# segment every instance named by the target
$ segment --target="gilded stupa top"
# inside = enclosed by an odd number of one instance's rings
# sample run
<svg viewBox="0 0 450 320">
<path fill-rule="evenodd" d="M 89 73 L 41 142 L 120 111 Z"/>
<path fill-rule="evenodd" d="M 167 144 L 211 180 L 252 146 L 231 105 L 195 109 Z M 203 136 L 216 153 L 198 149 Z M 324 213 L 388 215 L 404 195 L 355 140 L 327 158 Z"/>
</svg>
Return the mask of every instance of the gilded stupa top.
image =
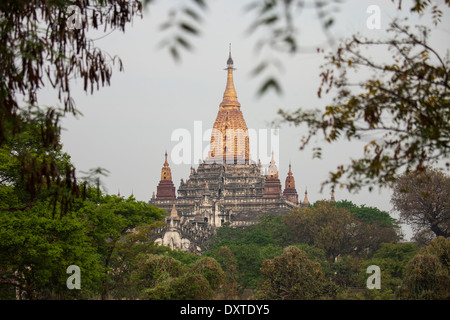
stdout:
<svg viewBox="0 0 450 320">
<path fill-rule="evenodd" d="M 236 70 L 233 66 L 233 60 L 231 54 L 231 45 L 230 43 L 229 56 L 229 57 L 227 61 L 227 68 L 224 70 L 227 70 L 228 75 L 227 76 L 227 81 L 225 91 L 223 97 L 223 99 L 220 105 L 220 108 L 230 108 L 234 109 L 236 108 L 240 109 L 240 103 L 238 102 L 237 95 L 234 85 L 233 78 L 233 70 Z"/>
<path fill-rule="evenodd" d="M 227 62 L 227 82 L 222 102 L 220 104 L 219 111 L 213 126 L 213 130 L 211 137 L 210 151 L 207 160 L 222 163 L 225 161 L 230 164 L 233 163 L 239 164 L 247 163 L 250 159 L 248 129 L 241 111 L 233 81 L 233 60 L 231 56 L 231 45 Z"/>
<path fill-rule="evenodd" d="M 291 168 L 291 164 L 289 162 L 289 170 L 287 178 L 286 176 L 285 187 L 287 189 L 295 189 L 295 181 L 292 172 Z"/>
<path fill-rule="evenodd" d="M 308 199 L 307 192 L 307 188 L 305 191 L 305 197 L 302 203 L 302 205 L 308 205 L 310 204 Z"/>
<path fill-rule="evenodd" d="M 161 171 L 161 180 L 172 180 L 171 174 L 171 170 L 168 163 L 167 156 L 167 151 L 165 154 L 165 161 L 163 167 Z"/>
</svg>

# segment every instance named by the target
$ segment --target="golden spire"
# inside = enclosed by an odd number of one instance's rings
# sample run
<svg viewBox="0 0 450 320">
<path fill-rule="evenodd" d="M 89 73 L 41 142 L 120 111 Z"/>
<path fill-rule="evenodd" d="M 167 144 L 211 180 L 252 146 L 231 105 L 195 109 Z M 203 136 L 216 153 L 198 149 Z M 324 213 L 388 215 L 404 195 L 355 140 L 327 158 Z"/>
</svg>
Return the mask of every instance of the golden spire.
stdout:
<svg viewBox="0 0 450 320">
<path fill-rule="evenodd" d="M 288 176 L 286 177 L 285 184 L 285 189 L 295 189 L 295 182 L 291 168 L 291 163 L 289 163 L 289 167 Z"/>
<path fill-rule="evenodd" d="M 220 104 L 220 108 L 224 107 L 233 108 L 240 108 L 240 104 L 237 99 L 237 94 L 234 86 L 233 77 L 233 70 L 235 70 L 233 66 L 233 60 L 231 56 L 231 44 L 230 42 L 229 51 L 229 57 L 227 61 L 227 68 L 224 70 L 227 70 L 228 75 L 227 76 L 227 82 L 225 90 L 223 97 L 222 103 Z"/>
<path fill-rule="evenodd" d="M 302 205 L 309 205 L 309 201 L 307 195 L 307 188 L 305 191 L 305 197 L 302 203 Z"/>
<path fill-rule="evenodd" d="M 161 180 L 172 180 L 171 175 L 171 170 L 168 163 L 167 156 L 167 150 L 165 153 L 165 161 L 163 167 L 161 171 Z"/>
<path fill-rule="evenodd" d="M 165 158 L 164 167 L 168 167 L 167 154 L 167 150 L 165 153 Z"/>
<path fill-rule="evenodd" d="M 213 131 L 211 137 L 210 151 L 207 160 L 212 161 L 240 164 L 248 163 L 250 161 L 248 129 L 245 122 L 237 97 L 233 82 L 233 60 L 231 56 L 231 45 L 226 69 L 228 73 L 226 87 L 217 117 L 213 126 Z"/>
</svg>

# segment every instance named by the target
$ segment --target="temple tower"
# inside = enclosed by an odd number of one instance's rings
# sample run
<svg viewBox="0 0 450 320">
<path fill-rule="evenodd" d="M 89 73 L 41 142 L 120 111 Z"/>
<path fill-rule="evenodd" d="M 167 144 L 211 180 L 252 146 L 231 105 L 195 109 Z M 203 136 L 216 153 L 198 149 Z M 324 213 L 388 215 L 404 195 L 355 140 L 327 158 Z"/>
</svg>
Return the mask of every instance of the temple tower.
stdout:
<svg viewBox="0 0 450 320">
<path fill-rule="evenodd" d="M 161 170 L 161 179 L 157 187 L 156 201 L 157 200 L 174 200 L 176 199 L 175 192 L 175 187 L 172 180 L 171 171 L 167 159 L 167 151 L 165 154 L 165 161 L 162 169 Z"/>
<path fill-rule="evenodd" d="M 222 101 L 219 106 L 219 110 L 212 131 L 209 155 L 205 161 L 210 162 L 233 164 L 242 164 L 249 163 L 250 158 L 249 145 L 248 129 L 242 113 L 240 109 L 241 106 L 237 98 L 237 94 L 234 86 L 233 77 L 233 60 L 231 56 L 231 44 L 230 46 L 229 57 L 227 61 L 227 81 L 225 90 Z"/>
<path fill-rule="evenodd" d="M 268 170 L 268 174 L 266 177 L 264 188 L 264 193 L 263 198 L 270 199 L 277 199 L 281 197 L 281 185 L 280 181 L 278 177 L 278 171 L 277 167 L 275 163 L 273 151 L 272 153 L 272 159 L 269 166 Z"/>
<path fill-rule="evenodd" d="M 292 202 L 296 204 L 297 206 L 298 202 L 298 195 L 295 186 L 295 180 L 293 176 L 291 168 L 291 164 L 289 164 L 289 171 L 285 181 L 285 187 L 283 193 L 283 194 L 287 200 Z"/>
<path fill-rule="evenodd" d="M 302 203 L 301 204 L 302 207 L 306 207 L 310 205 L 310 203 L 308 199 L 307 192 L 307 188 L 305 191 L 305 197 Z"/>
<path fill-rule="evenodd" d="M 273 152 L 267 175 L 262 172 L 262 164 L 251 159 L 249 145 L 248 129 L 237 96 L 233 80 L 234 65 L 230 50 L 227 62 L 227 79 L 225 89 L 213 127 L 208 157 L 195 168 L 190 168 L 187 180 L 181 179 L 176 195 L 167 158 L 161 171 L 161 180 L 157 188 L 157 195 L 152 197 L 148 204 L 154 205 L 166 211 L 168 215 L 165 225 L 158 229 L 155 235 L 155 243 L 163 244 L 186 251 L 200 253 L 207 249 L 210 244 L 211 237 L 216 233 L 216 229 L 227 223 L 232 227 L 245 227 L 257 223 L 259 217 L 263 214 L 283 215 L 298 206 L 298 196 L 295 189 L 295 182 L 290 168 L 284 193 L 279 179 L 279 175 Z"/>
</svg>

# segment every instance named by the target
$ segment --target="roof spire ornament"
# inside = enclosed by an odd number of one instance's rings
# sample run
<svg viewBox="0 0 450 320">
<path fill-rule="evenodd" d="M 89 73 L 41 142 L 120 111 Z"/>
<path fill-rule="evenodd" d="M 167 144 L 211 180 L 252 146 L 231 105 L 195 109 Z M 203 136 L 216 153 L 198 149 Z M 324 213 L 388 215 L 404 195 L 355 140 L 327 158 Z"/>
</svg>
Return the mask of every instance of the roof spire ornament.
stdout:
<svg viewBox="0 0 450 320">
<path fill-rule="evenodd" d="M 167 159 L 168 154 L 167 153 L 167 149 L 165 152 L 165 158 L 164 167 L 168 167 L 169 165 Z"/>
<path fill-rule="evenodd" d="M 283 193 L 287 200 L 288 200 L 298 205 L 298 195 L 295 186 L 295 180 L 292 171 L 291 167 L 291 163 L 289 160 L 289 169 L 288 174 L 285 181 L 285 188 L 283 192 Z"/>
<path fill-rule="evenodd" d="M 271 179 L 278 179 L 278 170 L 275 161 L 274 157 L 274 153 L 272 150 L 272 158 L 270 162 L 270 164 L 268 168 L 268 178 Z"/>
<path fill-rule="evenodd" d="M 219 111 L 213 126 L 213 131 L 211 135 L 210 146 L 210 150 L 206 161 L 213 163 L 241 164 L 248 163 L 251 159 L 249 149 L 250 144 L 249 140 L 248 129 L 240 107 L 233 81 L 233 60 L 231 56 L 231 46 L 227 63 L 227 79 L 225 91 L 223 95 L 223 99 L 219 107 Z"/>
<path fill-rule="evenodd" d="M 176 199 L 175 192 L 175 188 L 172 181 L 171 169 L 170 169 L 168 161 L 168 155 L 166 150 L 165 155 L 165 161 L 163 166 L 161 170 L 161 178 L 160 182 L 157 187 L 156 201 L 157 200 L 172 200 Z"/>
<path fill-rule="evenodd" d="M 227 68 L 224 70 L 227 70 L 227 82 L 225 91 L 223 96 L 223 100 L 221 104 L 220 103 L 220 108 L 225 107 L 237 108 L 239 109 L 240 108 L 240 104 L 237 99 L 237 94 L 234 86 L 233 77 L 233 70 L 235 70 L 234 66 L 233 65 L 234 63 L 231 54 L 231 42 L 229 45 L 229 56 L 227 62 Z"/>
<path fill-rule="evenodd" d="M 228 68 L 226 69 L 230 68 L 233 68 L 233 60 L 231 56 L 231 42 L 229 45 L 229 57 L 227 61 Z"/>
<path fill-rule="evenodd" d="M 310 204 L 308 198 L 307 193 L 308 195 L 307 191 L 307 187 L 306 186 L 305 193 L 305 197 L 302 203 L 302 206 L 308 206 Z"/>
</svg>

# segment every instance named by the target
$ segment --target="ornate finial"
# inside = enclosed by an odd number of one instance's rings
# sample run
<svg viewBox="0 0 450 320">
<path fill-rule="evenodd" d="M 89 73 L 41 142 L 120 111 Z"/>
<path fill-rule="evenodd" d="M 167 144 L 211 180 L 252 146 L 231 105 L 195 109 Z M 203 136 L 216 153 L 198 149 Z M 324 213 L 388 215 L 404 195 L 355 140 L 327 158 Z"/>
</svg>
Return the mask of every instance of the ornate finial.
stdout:
<svg viewBox="0 0 450 320">
<path fill-rule="evenodd" d="M 306 186 L 305 193 L 305 197 L 303 202 L 301 203 L 304 205 L 309 205 L 309 201 L 307 195 L 307 188 Z"/>
<path fill-rule="evenodd" d="M 274 153 L 272 150 L 272 159 L 268 168 L 268 173 L 269 179 L 278 179 L 278 170 L 275 161 L 274 157 Z"/>
<path fill-rule="evenodd" d="M 292 171 L 291 167 L 291 163 L 289 160 L 289 169 L 288 174 L 285 181 L 285 189 L 295 189 L 295 180 Z"/>
<path fill-rule="evenodd" d="M 165 161 L 163 165 L 163 167 L 161 171 L 161 180 L 172 180 L 171 173 L 171 169 L 170 169 L 167 157 L 167 150 L 165 153 Z"/>
<path fill-rule="evenodd" d="M 168 166 L 167 155 L 168 157 L 167 151 L 166 149 L 165 154 L 165 159 L 164 166 L 167 167 Z"/>
<path fill-rule="evenodd" d="M 272 158 L 270 164 L 275 164 L 274 153 L 272 149 Z"/>
<path fill-rule="evenodd" d="M 231 56 L 231 42 L 229 45 L 229 56 L 227 62 L 228 68 L 233 68 L 233 60 Z"/>
<path fill-rule="evenodd" d="M 234 69 L 233 64 L 233 60 L 231 56 L 231 44 L 230 42 L 229 52 L 229 56 L 227 62 L 227 68 L 224 70 L 227 70 L 228 75 L 227 76 L 227 82 L 222 102 L 219 107 L 226 107 L 239 108 L 240 104 L 237 99 L 237 96 L 233 81 L 233 71 Z"/>
</svg>

